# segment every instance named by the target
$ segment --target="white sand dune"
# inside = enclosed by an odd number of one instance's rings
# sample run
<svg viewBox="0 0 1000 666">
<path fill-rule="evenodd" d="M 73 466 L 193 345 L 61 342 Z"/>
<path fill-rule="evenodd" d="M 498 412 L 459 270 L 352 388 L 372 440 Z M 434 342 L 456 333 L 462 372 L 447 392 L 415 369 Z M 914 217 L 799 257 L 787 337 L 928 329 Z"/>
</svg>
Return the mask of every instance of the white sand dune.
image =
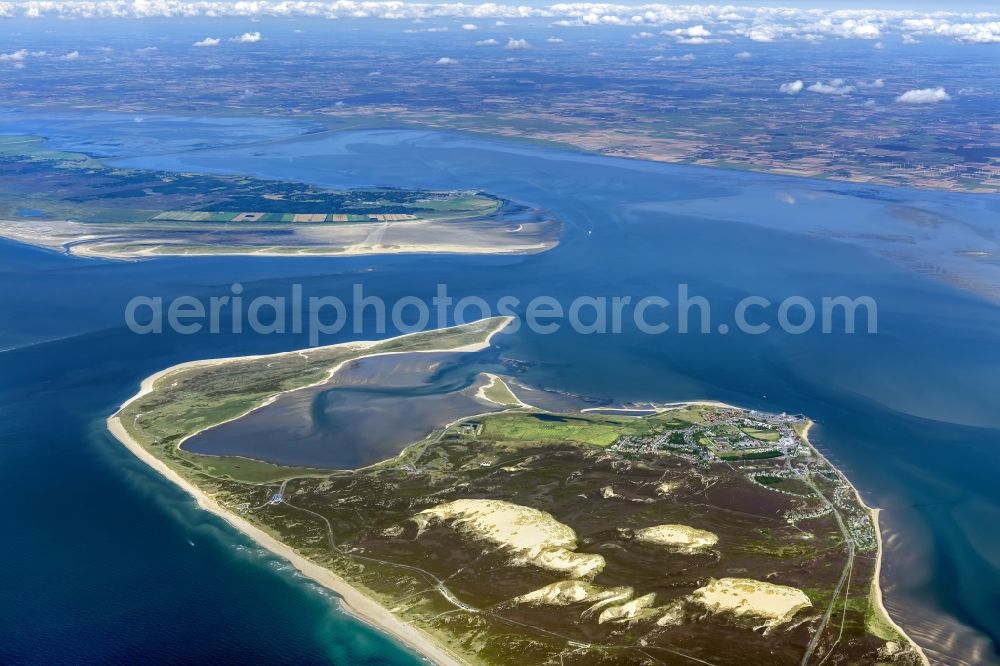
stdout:
<svg viewBox="0 0 1000 666">
<path fill-rule="evenodd" d="M 460 499 L 422 511 L 413 517 L 422 532 L 429 524 L 440 521 L 448 523 L 458 531 L 478 539 L 489 542 L 512 553 L 514 564 L 529 564 L 548 570 L 562 573 L 571 578 L 591 578 L 604 569 L 605 561 L 601 555 L 574 552 L 577 546 L 576 535 L 573 529 L 557 520 L 549 513 L 529 507 L 498 500 L 476 499 Z"/>
<path fill-rule="evenodd" d="M 735 578 L 723 578 L 716 580 L 712 580 L 709 584 L 694 591 L 690 598 L 713 613 L 732 613 L 738 616 L 746 616 L 764 621 L 764 626 L 773 627 L 789 621 L 799 611 L 812 605 L 807 596 L 798 588 L 749 579 Z"/>
<path fill-rule="evenodd" d="M 633 593 L 630 587 L 618 587 L 606 588 L 589 583 L 575 580 L 567 580 L 553 583 L 515 598 L 511 602 L 517 604 L 564 606 L 580 603 L 595 603 L 605 601 L 614 601 L 631 598 Z"/>
<path fill-rule="evenodd" d="M 603 624 L 607 622 L 620 623 L 640 619 L 649 613 L 642 613 L 652 608 L 655 600 L 655 593 L 649 593 L 622 604 L 610 606 L 604 609 L 600 614 L 598 618 L 598 624 Z"/>
<path fill-rule="evenodd" d="M 679 524 L 664 524 L 640 529 L 635 532 L 634 538 L 638 541 L 651 544 L 667 546 L 676 551 L 692 554 L 705 551 L 709 549 L 718 543 L 718 536 L 710 531 L 702 530 Z"/>
</svg>

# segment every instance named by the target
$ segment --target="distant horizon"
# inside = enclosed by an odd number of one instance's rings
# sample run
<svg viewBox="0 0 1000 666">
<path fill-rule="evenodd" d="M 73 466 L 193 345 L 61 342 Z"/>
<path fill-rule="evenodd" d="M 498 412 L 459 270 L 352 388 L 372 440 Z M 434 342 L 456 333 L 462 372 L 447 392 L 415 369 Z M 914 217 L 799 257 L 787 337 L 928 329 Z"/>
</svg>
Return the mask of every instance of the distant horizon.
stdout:
<svg viewBox="0 0 1000 666">
<path fill-rule="evenodd" d="M 729 6 L 737 9 L 752 8 L 784 8 L 834 11 L 849 10 L 897 10 L 921 12 L 985 12 L 1000 15 L 1000 9 L 991 0 L 966 0 L 956 3 L 933 0 L 756 0 L 727 3 L 697 1 L 685 2 L 634 0 L 615 0 L 606 3 L 589 0 L 568 3 L 545 0 L 451 3 L 440 0 L 393 0 L 393 4 L 416 6 L 456 5 L 471 8 L 489 6 L 498 8 L 511 7 L 547 8 L 559 5 L 565 7 L 581 6 L 690 7 Z M 145 6 L 139 3 L 131 3 L 131 7 L 111 0 L 44 2 L 36 0 L 11 0 L 5 4 L 7 8 L 32 7 L 31 18 L 59 15 L 71 6 L 87 6 L 90 11 L 102 7 L 113 8 L 114 16 L 124 18 L 133 17 L 122 13 L 128 11 L 137 12 L 137 4 L 150 16 L 163 16 L 170 9 Z M 185 4 L 197 6 L 198 12 L 170 15 L 179 18 L 190 18 L 200 15 L 210 18 L 215 17 L 199 13 L 207 11 L 209 6 L 217 7 L 241 4 L 238 0 L 188 0 L 188 2 L 172 2 L 169 7 L 175 9 Z M 299 8 L 341 4 L 332 0 L 308 0 L 291 9 L 283 8 L 278 15 L 291 16 L 306 12 Z M 254 3 L 256 11 L 245 6 L 239 10 L 239 15 L 249 16 L 266 12 L 259 8 L 283 3 L 263 1 Z M 351 4 L 370 5 L 384 4 L 379 0 Z M 0 18 L 10 18 L 9 14 L 0 5 Z M 456 10 L 450 15 L 461 15 Z"/>
</svg>

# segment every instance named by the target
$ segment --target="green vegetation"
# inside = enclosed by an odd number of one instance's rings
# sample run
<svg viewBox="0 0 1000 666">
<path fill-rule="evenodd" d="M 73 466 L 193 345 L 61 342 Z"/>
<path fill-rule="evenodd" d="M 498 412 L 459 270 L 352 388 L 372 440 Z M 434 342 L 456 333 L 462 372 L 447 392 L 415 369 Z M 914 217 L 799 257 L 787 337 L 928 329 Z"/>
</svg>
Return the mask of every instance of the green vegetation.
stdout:
<svg viewBox="0 0 1000 666">
<path fill-rule="evenodd" d="M 833 649 L 839 663 L 873 663 L 889 632 L 871 616 L 865 583 L 872 580 L 874 560 L 867 556 L 849 559 L 838 524 L 817 495 L 794 496 L 770 490 L 796 480 L 778 476 L 787 463 L 762 458 L 752 467 L 761 484 L 748 480 L 746 468 L 720 464 L 706 448 L 692 454 L 685 438 L 700 431 L 724 432 L 744 412 L 694 404 L 641 417 L 593 413 L 558 414 L 529 408 L 471 417 L 406 448 L 400 455 L 358 470 L 294 469 L 246 459 L 201 456 L 177 446 L 192 433 L 261 406 L 277 393 L 323 382 L 337 365 L 369 354 L 454 349 L 484 342 L 507 321 L 496 319 L 364 345 L 328 347 L 254 358 L 235 358 L 179 368 L 158 377 L 150 392 L 128 403 L 118 414 L 121 424 L 143 447 L 223 505 L 338 575 L 475 664 L 514 666 L 531 660 L 563 664 L 634 663 L 661 648 L 693 657 L 711 655 L 721 663 L 796 663 L 819 625 L 822 655 Z M 804 590 L 813 607 L 797 608 L 778 632 L 761 632 L 759 616 L 707 612 L 694 592 L 708 580 L 734 576 Z M 422 511 L 464 500 L 504 508 L 528 527 L 541 510 L 574 536 L 565 548 L 511 558 L 513 543 L 496 545 L 509 523 L 469 520 L 416 522 Z M 560 584 L 587 595 L 625 588 L 624 597 L 650 602 L 639 614 L 620 620 L 586 612 L 595 600 L 526 603 L 519 598 Z M 634 538 L 639 529 L 674 525 L 690 526 L 719 537 L 709 552 L 688 552 Z M 479 390 L 502 405 L 515 396 L 499 378 Z M 832 468 L 815 472 L 817 491 L 829 496 L 839 488 Z M 853 596 L 832 598 L 846 566 L 852 566 Z M 582 575 L 562 566 L 575 557 L 599 564 Z M 809 515 L 804 528 L 789 524 L 790 513 Z M 828 607 L 834 621 L 818 625 Z"/>
<path fill-rule="evenodd" d="M 361 356 L 379 353 L 439 349 L 446 350 L 483 342 L 495 331 L 506 325 L 505 318 L 493 318 L 456 327 L 395 338 L 364 348 L 337 346 L 273 355 L 263 364 L 259 358 L 235 358 L 178 368 L 157 378 L 150 392 L 128 403 L 118 415 L 123 427 L 143 446 L 183 461 L 186 468 L 217 476 L 205 467 L 215 466 L 226 476 L 250 481 L 290 475 L 286 469 L 262 469 L 260 465 L 236 464 L 219 459 L 188 454 L 178 448 L 178 444 L 194 433 L 240 416 L 258 407 L 274 395 L 324 381 L 338 364 Z"/>
<path fill-rule="evenodd" d="M 332 190 L 300 183 L 256 178 L 111 167 L 84 154 L 48 150 L 42 138 L 0 136 L 0 236 L 82 255 L 120 257 L 141 257 L 158 255 L 241 254 L 320 255 L 408 251 L 461 253 L 538 252 L 555 245 L 561 226 L 557 221 L 536 219 L 518 225 L 514 234 L 508 217 L 519 209 L 483 192 L 382 189 Z"/>
<path fill-rule="evenodd" d="M 262 483 L 271 483 L 288 478 L 326 475 L 323 470 L 279 465 L 246 458 L 227 456 L 223 457 L 195 455 L 182 451 L 179 454 L 189 461 L 196 462 L 197 466 L 205 473 L 214 477 L 257 484 Z"/>
<path fill-rule="evenodd" d="M 780 433 L 776 430 L 756 428 L 744 427 L 740 429 L 749 437 L 758 440 L 771 442 L 780 440 Z"/>
<path fill-rule="evenodd" d="M 18 136 L 0 136 L 0 160 L 18 157 L 31 162 L 61 162 L 68 168 L 77 168 L 96 167 L 100 166 L 100 162 L 86 155 L 79 153 L 52 150 L 47 147 L 45 138 L 34 136 Z"/>
<path fill-rule="evenodd" d="M 650 426 L 637 417 L 606 416 L 589 414 L 575 415 L 558 415 L 545 412 L 527 412 L 491 415 L 483 418 L 482 438 L 497 441 L 520 441 L 541 443 L 552 442 L 569 442 L 602 446 L 611 445 L 624 434 L 650 432 Z"/>
<path fill-rule="evenodd" d="M 21 218 L 19 211 L 29 209 L 43 212 L 51 219 L 71 219 L 94 223 L 125 222 L 155 224 L 168 228 L 212 224 L 250 225 L 255 224 L 332 224 L 342 222 L 372 222 L 372 214 L 392 218 L 464 218 L 495 213 L 502 204 L 497 198 L 474 192 L 439 192 L 386 189 L 340 191 L 318 188 L 300 183 L 244 177 L 165 172 L 104 166 L 103 162 L 80 153 L 49 150 L 42 138 L 30 136 L 0 137 L 0 164 L 4 189 L 17 193 L 18 197 L 0 197 L 0 214 L 11 219 Z M 321 220 L 296 219 L 295 215 L 323 215 Z"/>
<path fill-rule="evenodd" d="M 784 560 L 805 558 L 818 552 L 816 547 L 805 543 L 796 543 L 780 542 L 776 540 L 748 542 L 738 549 L 745 553 Z M 806 590 L 807 596 L 810 593 Z"/>
<path fill-rule="evenodd" d="M 868 602 L 864 618 L 864 626 L 869 633 L 887 641 L 895 641 L 899 643 L 905 643 L 905 637 L 903 637 L 883 611 L 875 602 L 876 590 L 873 588 L 877 585 L 877 581 L 872 580 L 872 589 L 868 598 Z"/>
<path fill-rule="evenodd" d="M 483 396 L 488 400 L 497 404 L 514 407 L 520 405 L 520 402 L 502 378 L 494 375 L 488 375 L 488 383 L 483 389 Z"/>
</svg>

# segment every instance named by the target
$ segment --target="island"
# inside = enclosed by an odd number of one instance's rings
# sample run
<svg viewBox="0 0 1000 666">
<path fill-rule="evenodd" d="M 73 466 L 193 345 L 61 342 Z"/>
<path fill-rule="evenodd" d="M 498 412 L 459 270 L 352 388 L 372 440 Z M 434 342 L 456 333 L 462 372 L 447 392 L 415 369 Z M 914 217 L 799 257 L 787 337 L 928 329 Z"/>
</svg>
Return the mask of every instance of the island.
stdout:
<svg viewBox="0 0 1000 666">
<path fill-rule="evenodd" d="M 41 136 L 8 136 L 0 140 L 0 237 L 82 256 L 129 259 L 168 255 L 335 256 L 411 253 L 464 254 L 531 254 L 555 247 L 563 225 L 550 215 L 481 192 L 380 189 L 331 190 L 300 183 L 239 176 L 163 172 L 146 169 L 116 167 L 90 155 L 51 149 Z"/>
<path fill-rule="evenodd" d="M 868 508 L 848 480 L 808 440 L 812 421 L 798 415 L 767 413 L 710 401 L 617 405 L 558 411 L 538 407 L 542 394 L 496 372 L 480 372 L 473 383 L 440 398 L 464 413 L 372 464 L 340 469 L 276 463 L 284 442 L 272 436 L 274 453 L 208 455 L 190 444 L 266 412 L 290 397 L 333 386 L 348 373 L 365 371 L 374 361 L 438 365 L 444 357 L 485 350 L 511 320 L 500 317 L 377 341 L 353 342 L 268 355 L 188 362 L 156 373 L 107 422 L 112 434 L 144 462 L 195 497 L 200 504 L 342 597 L 344 608 L 439 664 L 539 664 L 785 663 L 920 664 L 927 660 L 883 607 L 878 579 L 882 552 L 877 512 Z"/>
</svg>

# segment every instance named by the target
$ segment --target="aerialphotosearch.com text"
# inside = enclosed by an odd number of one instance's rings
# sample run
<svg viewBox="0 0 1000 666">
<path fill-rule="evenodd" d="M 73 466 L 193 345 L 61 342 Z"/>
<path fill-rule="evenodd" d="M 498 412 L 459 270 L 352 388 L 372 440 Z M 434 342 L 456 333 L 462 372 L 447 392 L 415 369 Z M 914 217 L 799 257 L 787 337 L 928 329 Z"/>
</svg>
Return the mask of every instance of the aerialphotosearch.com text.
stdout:
<svg viewBox="0 0 1000 666">
<path fill-rule="evenodd" d="M 778 299 L 751 294 L 736 301 L 714 302 L 693 292 L 687 283 L 679 283 L 667 293 L 639 295 L 579 295 L 569 298 L 541 294 L 530 297 L 505 295 L 490 298 L 468 295 L 452 297 L 446 284 L 437 284 L 435 294 L 429 298 L 412 295 L 389 299 L 367 293 L 362 283 L 352 285 L 350 297 L 305 294 L 301 284 L 293 284 L 286 295 L 246 294 L 242 284 L 234 282 L 225 293 L 208 296 L 183 295 L 168 299 L 146 295 L 135 296 L 127 303 L 124 315 L 128 328 L 138 334 L 157 334 L 168 330 L 180 334 L 212 333 L 307 334 L 310 346 L 320 345 L 323 338 L 347 331 L 359 336 L 382 336 L 389 332 L 409 333 L 466 323 L 493 316 L 510 316 L 514 320 L 503 332 L 516 333 L 523 326 L 535 334 L 550 335 L 567 327 L 580 335 L 619 334 L 629 330 L 651 335 L 675 334 L 730 334 L 761 335 L 777 330 L 794 336 L 816 331 L 826 334 L 877 334 L 877 303 L 868 295 L 833 295 L 809 298 L 795 294 Z"/>
</svg>

